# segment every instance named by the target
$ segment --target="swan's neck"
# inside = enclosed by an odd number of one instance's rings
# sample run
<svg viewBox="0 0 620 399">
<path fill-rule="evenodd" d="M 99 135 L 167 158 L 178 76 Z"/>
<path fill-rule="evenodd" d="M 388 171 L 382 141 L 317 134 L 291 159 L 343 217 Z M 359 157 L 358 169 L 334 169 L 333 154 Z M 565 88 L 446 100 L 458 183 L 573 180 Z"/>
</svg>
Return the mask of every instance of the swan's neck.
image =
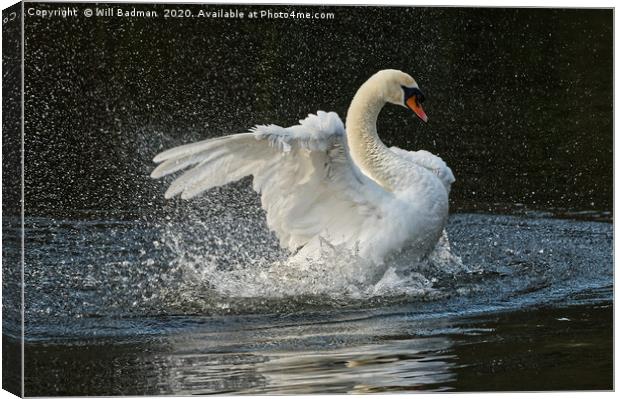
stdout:
<svg viewBox="0 0 620 399">
<path fill-rule="evenodd" d="M 347 139 L 351 156 L 358 167 L 368 176 L 384 187 L 391 190 L 393 185 L 389 162 L 393 157 L 391 152 L 380 139 L 377 133 L 376 123 L 379 114 L 386 102 L 379 86 L 370 80 L 359 88 L 351 103 L 347 114 L 346 125 Z"/>
</svg>

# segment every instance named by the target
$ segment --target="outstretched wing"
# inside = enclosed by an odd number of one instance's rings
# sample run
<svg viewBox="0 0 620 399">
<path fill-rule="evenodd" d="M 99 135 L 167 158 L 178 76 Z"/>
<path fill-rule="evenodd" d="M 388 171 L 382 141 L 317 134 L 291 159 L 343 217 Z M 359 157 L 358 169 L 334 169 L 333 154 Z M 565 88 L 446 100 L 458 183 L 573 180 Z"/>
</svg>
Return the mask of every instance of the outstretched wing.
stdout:
<svg viewBox="0 0 620 399">
<path fill-rule="evenodd" d="M 435 174 L 440 180 L 449 194 L 451 188 L 451 184 L 455 182 L 455 178 L 451 170 L 441 158 L 425 150 L 411 151 L 404 150 L 397 147 L 391 147 L 390 150 L 402 158 L 414 163 L 427 169 Z"/>
<path fill-rule="evenodd" d="M 360 171 L 349 156 L 344 126 L 336 114 L 319 111 L 316 115 L 310 115 L 299 124 L 288 128 L 272 125 L 256 126 L 251 132 L 232 135 L 185 145 L 162 152 L 153 159 L 160 164 L 152 173 L 151 177 L 158 178 L 190 167 L 171 184 L 165 195 L 168 199 L 178 194 L 185 199 L 190 199 L 213 187 L 223 185 L 249 175 L 254 176 L 253 187 L 261 196 L 262 207 L 266 210 L 268 226 L 277 233 L 282 246 L 294 250 L 320 235 L 332 243 L 355 242 L 359 237 L 354 236 L 365 230 L 363 225 L 376 223 L 382 216 L 381 205 L 386 197 L 391 195 Z"/>
</svg>

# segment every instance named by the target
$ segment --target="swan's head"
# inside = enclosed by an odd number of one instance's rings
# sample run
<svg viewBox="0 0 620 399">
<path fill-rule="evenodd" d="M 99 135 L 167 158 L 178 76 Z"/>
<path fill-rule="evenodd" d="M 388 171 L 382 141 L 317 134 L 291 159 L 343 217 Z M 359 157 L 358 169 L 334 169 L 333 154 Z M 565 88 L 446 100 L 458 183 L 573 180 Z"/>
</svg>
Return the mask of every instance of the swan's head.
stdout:
<svg viewBox="0 0 620 399">
<path fill-rule="evenodd" d="M 404 106 L 412 110 L 422 121 L 427 122 L 428 118 L 421 105 L 425 98 L 414 79 L 409 75 L 401 71 L 395 70 L 382 70 L 375 75 L 383 88 L 383 95 L 386 101 L 398 105 Z"/>
</svg>

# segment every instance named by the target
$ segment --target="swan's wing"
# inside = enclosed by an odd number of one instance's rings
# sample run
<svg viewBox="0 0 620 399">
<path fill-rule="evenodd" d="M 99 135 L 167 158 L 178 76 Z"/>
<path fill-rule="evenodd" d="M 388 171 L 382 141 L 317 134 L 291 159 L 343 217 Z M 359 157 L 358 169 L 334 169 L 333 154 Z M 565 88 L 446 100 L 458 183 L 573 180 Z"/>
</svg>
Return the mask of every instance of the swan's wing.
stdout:
<svg viewBox="0 0 620 399">
<path fill-rule="evenodd" d="M 261 196 L 262 207 L 266 210 L 268 226 L 280 237 L 281 245 L 293 250 L 320 236 L 329 239 L 330 243 L 354 242 L 366 223 L 376 223 L 382 216 L 381 205 L 387 196 L 391 195 L 361 172 L 352 161 L 349 155 L 343 123 L 336 114 L 319 111 L 317 115 L 310 115 L 298 125 L 287 128 L 272 125 L 255 127 L 250 133 L 243 133 L 181 146 L 161 153 L 155 157 L 153 161 L 162 163 L 150 174 L 154 179 L 186 168 L 190 168 L 173 182 L 165 194 L 167 199 L 179 194 L 185 199 L 192 198 L 211 188 L 228 183 L 249 175 L 254 177 L 253 187 Z"/>
<path fill-rule="evenodd" d="M 390 150 L 402 158 L 414 163 L 427 169 L 436 174 L 448 192 L 450 192 L 451 184 L 455 182 L 455 178 L 451 170 L 441 158 L 425 150 L 413 151 L 408 151 L 395 147 L 391 147 Z"/>
</svg>

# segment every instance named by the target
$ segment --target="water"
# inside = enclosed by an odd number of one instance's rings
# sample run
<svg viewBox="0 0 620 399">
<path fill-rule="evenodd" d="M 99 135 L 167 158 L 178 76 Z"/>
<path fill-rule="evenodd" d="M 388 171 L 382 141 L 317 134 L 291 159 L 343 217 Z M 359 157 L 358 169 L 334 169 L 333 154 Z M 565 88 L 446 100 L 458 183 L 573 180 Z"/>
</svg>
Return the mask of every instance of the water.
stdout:
<svg viewBox="0 0 620 399">
<path fill-rule="evenodd" d="M 440 248 L 428 261 L 400 274 L 389 270 L 376 282 L 361 281 L 326 265 L 309 265 L 306 273 L 296 273 L 296 281 L 282 271 L 286 262 L 279 251 L 266 251 L 276 240 L 257 220 L 254 228 L 242 212 L 225 212 L 214 203 L 212 212 L 223 211 L 208 224 L 181 218 L 159 223 L 120 219 L 103 221 L 90 214 L 81 220 L 28 218 L 26 233 L 31 243 L 26 255 L 26 395 L 257 393 L 363 392 L 439 390 L 611 389 L 612 381 L 612 296 L 613 292 L 612 227 L 610 223 L 549 218 L 544 215 L 516 216 L 475 214 L 452 214 L 448 228 L 452 249 Z M 580 375 L 575 381 L 564 376 Z"/>
<path fill-rule="evenodd" d="M 83 18 L 25 18 L 25 272 L 25 378 L 27 395 L 367 392 L 595 389 L 612 389 L 613 233 L 613 15 L 611 10 L 360 7 L 322 7 L 320 11 L 335 12 L 334 20 L 239 20 Z M 325 245 L 324 261 L 292 266 L 269 230 L 248 178 L 189 202 L 162 198 L 169 181 L 149 179 L 155 153 L 183 143 L 247 130 L 256 124 L 290 125 L 316 110 L 335 111 L 343 118 L 355 90 L 371 75 L 382 68 L 397 68 L 413 74 L 425 93 L 429 124 L 423 125 L 400 107 L 385 107 L 377 127 L 386 144 L 412 150 L 425 149 L 440 155 L 455 172 L 448 237 L 428 260 L 414 265 L 404 253 L 380 269 L 369 268 L 367 261 Z M 7 108 L 3 139 L 3 243 L 4 382 L 17 381 L 19 367 L 19 207 L 19 158 L 18 108 Z M 18 99 L 20 55 L 20 41 L 4 40 L 5 92 Z M 33 7 L 55 9 L 64 5 L 27 3 Z M 139 5 L 135 8 L 163 11 L 166 6 Z M 238 6 L 246 13 L 264 6 Z M 184 4 L 193 11 L 209 7 Z M 19 26 L 6 24 L 5 33 Z"/>
</svg>

